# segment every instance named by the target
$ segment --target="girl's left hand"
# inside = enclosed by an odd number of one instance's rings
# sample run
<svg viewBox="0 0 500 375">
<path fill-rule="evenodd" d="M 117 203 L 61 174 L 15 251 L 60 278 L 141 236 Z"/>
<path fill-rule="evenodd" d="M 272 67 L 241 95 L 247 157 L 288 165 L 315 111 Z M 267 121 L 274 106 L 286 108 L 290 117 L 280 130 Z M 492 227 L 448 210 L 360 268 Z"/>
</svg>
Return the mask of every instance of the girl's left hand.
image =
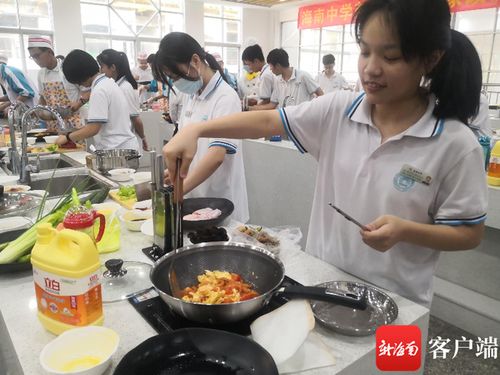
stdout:
<svg viewBox="0 0 500 375">
<path fill-rule="evenodd" d="M 363 242 L 374 249 L 378 251 L 384 252 L 392 248 L 397 243 L 403 240 L 403 230 L 404 230 L 406 221 L 398 217 L 390 215 L 381 216 L 371 223 L 366 225 L 371 231 L 360 231 Z"/>
</svg>

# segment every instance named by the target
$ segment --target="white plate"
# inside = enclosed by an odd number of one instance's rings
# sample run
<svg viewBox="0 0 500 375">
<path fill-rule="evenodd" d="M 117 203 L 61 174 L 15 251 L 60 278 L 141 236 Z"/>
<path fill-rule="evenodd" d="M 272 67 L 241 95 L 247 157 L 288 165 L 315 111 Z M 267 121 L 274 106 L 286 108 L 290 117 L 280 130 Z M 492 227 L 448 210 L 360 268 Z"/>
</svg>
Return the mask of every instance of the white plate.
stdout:
<svg viewBox="0 0 500 375">
<path fill-rule="evenodd" d="M 145 200 L 143 201 L 137 202 L 133 205 L 133 209 L 143 211 L 152 209 L 152 201 L 150 198 L 149 200 Z"/>
<path fill-rule="evenodd" d="M 134 184 L 139 184 L 139 183 L 151 181 L 151 172 L 136 172 L 133 176 Z"/>
<path fill-rule="evenodd" d="M 33 224 L 31 220 L 25 217 L 17 216 L 12 217 L 4 218 L 0 219 L 0 231 L 3 232 L 11 231 L 12 230 L 28 228 Z"/>
<path fill-rule="evenodd" d="M 146 221 L 141 225 L 141 232 L 146 235 L 152 237 L 154 236 L 154 230 L 153 221 L 154 220 L 150 219 Z"/>
</svg>

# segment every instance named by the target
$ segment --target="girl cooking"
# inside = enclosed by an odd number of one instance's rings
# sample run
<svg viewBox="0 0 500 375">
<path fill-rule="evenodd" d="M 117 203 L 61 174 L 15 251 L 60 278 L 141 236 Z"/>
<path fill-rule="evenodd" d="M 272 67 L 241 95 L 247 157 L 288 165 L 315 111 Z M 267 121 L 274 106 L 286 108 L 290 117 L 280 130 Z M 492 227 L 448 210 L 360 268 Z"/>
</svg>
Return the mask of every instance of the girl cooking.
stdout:
<svg viewBox="0 0 500 375">
<path fill-rule="evenodd" d="M 309 152 L 319 163 L 306 251 L 350 273 L 429 307 L 432 299 L 432 277 L 440 252 L 475 248 L 481 241 L 486 215 L 487 193 L 481 148 L 466 123 L 477 112 L 481 85 L 481 68 L 477 51 L 460 42 L 459 33 L 450 29 L 450 10 L 446 0 L 366 0 L 357 10 L 354 17 L 356 37 L 361 50 L 358 62 L 359 76 L 365 92 L 361 94 L 340 90 L 298 106 L 272 111 L 248 112 L 193 125 L 179 132 L 164 149 L 168 164 L 175 170 L 175 158 L 182 158 L 181 177 L 186 175 L 191 159 L 195 156 L 198 137 L 256 138 L 286 133 L 301 152 Z M 360 230 L 328 206 L 329 201 L 337 205 L 362 222 L 367 228 Z"/>
<path fill-rule="evenodd" d="M 181 32 L 172 32 L 163 38 L 156 56 L 154 67 L 154 72 L 160 81 L 167 82 L 172 79 L 174 91 L 179 91 L 185 95 L 179 121 L 179 129 L 188 129 L 195 123 L 202 126 L 210 120 L 241 111 L 241 104 L 237 93 L 227 83 L 219 65 L 213 56 L 205 52 L 196 40 L 189 35 Z M 199 139 L 197 143 L 200 151 L 192 160 L 192 168 L 189 173 L 184 176 L 184 191 L 190 197 L 214 197 L 227 198 L 234 203 L 233 219 L 242 222 L 248 221 L 249 216 L 246 186 L 241 145 L 241 141 L 215 138 Z"/>
<path fill-rule="evenodd" d="M 105 49 L 97 56 L 97 60 L 101 68 L 101 72 L 105 74 L 108 77 L 114 79 L 124 94 L 129 108 L 130 120 L 134 130 L 137 135 L 141 140 L 143 150 L 148 151 L 148 146 L 144 130 L 144 126 L 139 114 L 139 96 L 137 92 L 137 83 L 133 77 L 126 54 L 112 49 Z"/>
</svg>

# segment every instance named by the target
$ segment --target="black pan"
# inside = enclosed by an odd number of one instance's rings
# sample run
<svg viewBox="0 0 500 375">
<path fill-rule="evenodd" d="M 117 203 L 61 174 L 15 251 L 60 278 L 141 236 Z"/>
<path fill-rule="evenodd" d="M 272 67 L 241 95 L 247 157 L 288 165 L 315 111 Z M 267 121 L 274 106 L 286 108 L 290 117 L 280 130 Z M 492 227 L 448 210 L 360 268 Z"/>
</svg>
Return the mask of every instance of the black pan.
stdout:
<svg viewBox="0 0 500 375">
<path fill-rule="evenodd" d="M 255 314 L 268 303 L 274 294 L 281 294 L 291 298 L 306 298 L 314 300 L 321 300 L 360 309 L 366 309 L 366 299 L 364 294 L 344 293 L 333 293 L 327 288 L 296 286 L 279 287 L 284 277 L 284 266 L 278 258 L 268 251 L 259 247 L 239 243 L 223 242 L 211 242 L 187 246 L 171 252 L 159 259 L 151 269 L 150 276 L 152 283 L 165 303 L 178 314 L 189 320 L 203 323 L 218 324 L 224 324 L 239 321 Z M 233 303 L 213 304 L 207 304 L 184 301 L 176 292 L 189 286 L 196 285 L 198 275 L 203 274 L 207 270 L 217 270 L 237 273 L 259 293 L 257 297 L 247 300 Z M 172 274 L 175 274 L 176 285 L 172 285 Z"/>
<path fill-rule="evenodd" d="M 187 328 L 155 336 L 148 339 L 126 354 L 122 359 L 115 370 L 113 375 L 160 375 L 164 374 L 175 375 L 180 374 L 215 375 L 227 375 L 231 374 L 240 375 L 278 375 L 278 371 L 270 354 L 255 342 L 245 337 L 224 331 L 201 328 Z"/>
<path fill-rule="evenodd" d="M 14 262 L 15 263 L 0 264 L 0 274 L 9 273 L 32 270 L 32 266 L 31 262 L 22 263 L 18 263 Z M 27 230 L 27 228 L 24 229 L 14 230 L 4 233 L 2 233 L 1 238 L 2 242 L 5 242 L 14 240 Z"/>
<path fill-rule="evenodd" d="M 204 228 L 218 225 L 220 223 L 228 217 L 234 211 L 234 204 L 230 200 L 223 198 L 187 198 L 184 199 L 182 208 L 183 216 L 190 214 L 197 210 L 204 208 L 221 209 L 221 215 L 217 218 L 209 220 L 193 221 L 189 221 L 183 220 L 183 230 L 190 230 Z"/>
</svg>

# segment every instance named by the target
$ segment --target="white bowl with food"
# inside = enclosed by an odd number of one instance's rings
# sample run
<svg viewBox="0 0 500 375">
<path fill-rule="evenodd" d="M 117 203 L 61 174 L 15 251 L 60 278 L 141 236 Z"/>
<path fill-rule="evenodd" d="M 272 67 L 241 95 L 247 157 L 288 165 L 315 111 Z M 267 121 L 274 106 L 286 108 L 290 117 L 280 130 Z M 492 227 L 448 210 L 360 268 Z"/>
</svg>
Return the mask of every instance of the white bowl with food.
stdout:
<svg viewBox="0 0 500 375">
<path fill-rule="evenodd" d="M 143 223 L 152 218 L 152 212 L 148 211 L 130 210 L 120 215 L 120 218 L 126 227 L 130 231 L 140 231 Z"/>
<path fill-rule="evenodd" d="M 111 179 L 118 182 L 122 182 L 131 180 L 135 172 L 135 170 L 130 168 L 118 168 L 116 169 L 112 169 L 108 171 L 109 174 Z"/>
<path fill-rule="evenodd" d="M 27 185 L 23 185 L 13 184 L 14 185 L 9 185 L 4 187 L 4 192 L 14 193 L 15 192 L 26 192 L 30 190 L 31 188 L 31 187 Z"/>
<path fill-rule="evenodd" d="M 34 137 L 27 137 L 27 144 L 30 145 L 34 145 L 36 143 L 36 139 L 38 138 Z"/>
<path fill-rule="evenodd" d="M 119 337 L 117 333 L 109 328 L 97 326 L 89 326 L 85 327 L 75 328 L 64 332 L 46 345 L 43 349 L 40 355 L 40 362 L 43 369 L 49 374 L 58 375 L 62 374 L 85 375 L 99 375 L 104 373 L 111 363 L 111 358 L 118 348 L 119 341 Z"/>
<path fill-rule="evenodd" d="M 54 144 L 56 141 L 58 137 L 58 135 L 51 135 L 49 136 L 45 136 L 43 137 L 46 143 L 49 144 Z"/>
</svg>

